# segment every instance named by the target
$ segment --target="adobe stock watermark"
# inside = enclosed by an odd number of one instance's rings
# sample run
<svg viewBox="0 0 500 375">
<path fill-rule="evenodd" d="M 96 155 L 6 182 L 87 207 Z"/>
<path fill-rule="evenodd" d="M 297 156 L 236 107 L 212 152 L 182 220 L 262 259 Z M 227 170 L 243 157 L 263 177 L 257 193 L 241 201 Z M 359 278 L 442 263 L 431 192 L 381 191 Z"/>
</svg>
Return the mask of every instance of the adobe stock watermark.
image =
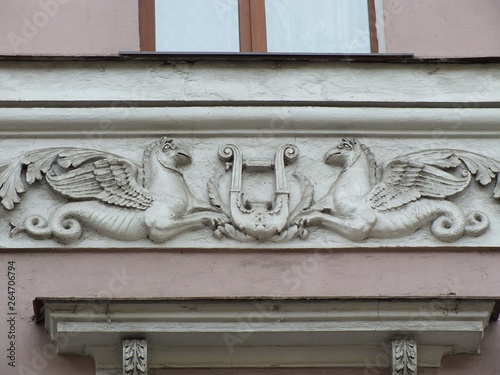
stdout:
<svg viewBox="0 0 500 375">
<path fill-rule="evenodd" d="M 39 0 L 38 2 L 39 10 L 35 11 L 30 18 L 26 17 L 22 17 L 22 24 L 20 32 L 10 32 L 6 35 L 11 46 L 16 53 L 19 53 L 19 47 L 24 44 L 28 43 L 37 36 L 40 30 L 46 27 L 50 20 L 58 15 L 60 10 L 60 6 L 71 2 L 74 0 Z"/>
<path fill-rule="evenodd" d="M 444 317 L 450 314 L 458 314 L 458 310 L 461 303 L 457 300 L 448 300 L 448 304 L 441 299 L 437 298 L 431 300 L 426 303 L 419 306 L 417 310 L 413 311 L 409 316 L 407 322 L 421 322 L 422 326 L 425 327 L 425 320 L 430 322 L 436 319 L 435 314 L 440 311 Z M 372 359 L 366 358 L 364 362 L 365 369 L 363 375 L 383 375 L 387 373 L 387 368 L 392 364 L 392 350 L 389 342 L 384 341 L 379 344 L 380 352 Z M 447 278 L 442 281 L 443 289 L 436 295 L 443 296 L 455 296 L 461 285 L 457 276 L 452 279 Z M 402 332 L 403 336 L 408 332 Z"/>
<path fill-rule="evenodd" d="M 100 120 L 95 127 L 82 129 L 81 134 L 81 139 L 78 145 L 80 147 L 91 148 L 102 149 L 102 141 L 118 131 L 123 130 L 123 128 L 120 129 L 120 124 L 130 122 L 134 113 L 139 107 L 137 107 L 136 102 L 129 100 L 125 101 L 118 100 L 110 103 L 109 107 L 105 107 L 106 113 L 106 118 Z"/>
<path fill-rule="evenodd" d="M 31 363 L 27 364 L 20 364 L 17 368 L 17 373 L 20 375 L 37 375 L 48 367 L 50 362 L 56 358 L 59 352 L 64 350 L 70 343 L 70 339 L 78 336 L 80 333 L 76 332 L 62 333 L 58 335 L 57 342 L 50 342 L 37 349 L 33 349 L 31 352 Z M 121 272 L 115 269 L 111 270 L 111 277 L 105 287 L 98 291 L 96 297 L 110 300 L 125 289 L 128 285 L 136 279 L 136 277 L 128 274 L 126 268 L 122 268 Z M 100 311 L 94 311 L 99 315 Z"/>
<path fill-rule="evenodd" d="M 240 324 L 241 330 L 233 333 L 226 333 L 222 334 L 222 338 L 230 354 L 234 353 L 237 346 L 242 346 L 248 338 L 254 334 L 256 325 L 266 322 L 278 323 L 283 319 L 281 315 L 275 313 L 279 311 L 279 304 L 273 300 L 269 300 L 257 301 L 252 302 L 256 310 L 249 312 L 241 313 L 237 319 Z M 281 280 L 282 287 L 279 286 L 272 290 L 271 297 L 279 298 L 297 290 L 300 286 L 316 273 L 322 261 L 321 253 L 329 254 L 334 251 L 329 249 L 321 252 L 316 251 L 298 263 L 293 264 L 283 274 Z"/>
<path fill-rule="evenodd" d="M 293 117 L 293 114 L 289 108 L 280 108 L 278 113 L 274 113 L 271 117 L 271 119 L 267 122 L 265 127 L 257 128 L 256 131 L 255 136 L 251 138 L 252 144 L 256 146 L 266 145 L 269 140 L 275 139 L 283 135 L 284 133 L 291 125 Z"/>
<path fill-rule="evenodd" d="M 443 123 L 448 124 L 447 129 L 439 128 L 434 129 L 431 135 L 434 138 L 439 138 L 446 139 L 450 131 L 458 131 L 467 126 L 467 120 L 470 122 L 474 117 L 474 112 L 469 110 L 480 108 L 481 103 L 488 101 L 488 95 L 490 92 L 490 85 L 488 80 L 489 76 L 477 77 L 474 83 L 474 86 L 470 88 L 465 101 L 453 105 L 452 110 L 446 113 L 440 120 Z"/>
<path fill-rule="evenodd" d="M 222 20 L 235 14 L 237 14 L 238 10 L 238 6 L 237 2 L 230 0 L 216 0 L 214 1 L 213 2 L 213 6 L 220 20 Z"/>
</svg>

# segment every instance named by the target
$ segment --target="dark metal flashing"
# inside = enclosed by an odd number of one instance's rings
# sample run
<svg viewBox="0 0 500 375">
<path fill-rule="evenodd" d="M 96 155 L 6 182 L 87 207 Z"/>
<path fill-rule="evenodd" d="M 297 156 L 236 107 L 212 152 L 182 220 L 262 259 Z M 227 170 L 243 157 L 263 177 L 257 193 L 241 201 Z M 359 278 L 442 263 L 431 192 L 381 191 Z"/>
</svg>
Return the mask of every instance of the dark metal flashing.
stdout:
<svg viewBox="0 0 500 375">
<path fill-rule="evenodd" d="M 312 53 L 297 54 L 287 53 L 196 53 L 154 52 L 121 52 L 115 55 L 74 55 L 70 56 L 56 55 L 0 55 L 0 61 L 148 61 L 181 62 L 215 61 L 224 62 L 284 62 L 289 61 L 312 62 L 375 63 L 418 64 L 477 64 L 500 63 L 500 56 L 474 57 L 455 57 L 451 58 L 435 57 L 416 57 L 412 54 L 334 54 Z"/>
</svg>

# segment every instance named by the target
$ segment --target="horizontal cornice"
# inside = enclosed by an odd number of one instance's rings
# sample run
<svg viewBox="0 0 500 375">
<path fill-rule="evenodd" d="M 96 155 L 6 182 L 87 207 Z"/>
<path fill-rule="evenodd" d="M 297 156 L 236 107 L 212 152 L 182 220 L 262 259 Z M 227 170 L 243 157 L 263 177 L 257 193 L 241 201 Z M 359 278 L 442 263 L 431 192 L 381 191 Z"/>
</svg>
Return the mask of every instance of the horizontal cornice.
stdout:
<svg viewBox="0 0 500 375">
<path fill-rule="evenodd" d="M 391 362 L 390 347 L 393 341 L 401 338 L 415 340 L 418 348 L 418 365 L 422 367 L 439 367 L 443 355 L 463 352 L 477 353 L 495 301 L 459 300 L 452 301 L 430 300 L 317 301 L 313 300 L 281 301 L 276 300 L 188 301 L 114 301 L 52 300 L 39 300 L 45 311 L 44 322 L 50 336 L 58 345 L 58 353 L 75 353 L 91 355 L 95 360 L 97 370 L 121 368 L 121 339 L 127 338 L 147 341 L 149 368 L 194 367 L 389 367 Z"/>
<path fill-rule="evenodd" d="M 0 109 L 0 136 L 20 138 L 39 137 L 76 137 L 97 134 L 101 137 L 140 136 L 155 136 L 167 134 L 195 134 L 199 136 L 236 136 L 255 135 L 256 131 L 264 135 L 271 134 L 275 136 L 318 136 L 329 135 L 333 136 L 420 137 L 441 138 L 445 136 L 462 138 L 471 137 L 488 138 L 500 136 L 500 108 L 462 108 L 376 107 L 318 106 L 314 103 L 300 106 L 288 106 L 286 102 L 279 106 L 246 106 L 242 105 L 190 106 L 186 105 L 168 106 L 112 106 L 102 103 L 98 106 L 73 106 L 68 102 L 66 107 L 36 106 L 32 107 L 8 106 Z"/>
</svg>

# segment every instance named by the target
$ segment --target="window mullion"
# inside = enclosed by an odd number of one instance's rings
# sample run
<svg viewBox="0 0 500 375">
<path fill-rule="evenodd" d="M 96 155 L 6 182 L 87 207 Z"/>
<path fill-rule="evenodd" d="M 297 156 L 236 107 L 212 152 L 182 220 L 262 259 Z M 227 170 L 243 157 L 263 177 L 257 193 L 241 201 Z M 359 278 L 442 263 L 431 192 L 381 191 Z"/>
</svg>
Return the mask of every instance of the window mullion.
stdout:
<svg viewBox="0 0 500 375">
<path fill-rule="evenodd" d="M 370 43 L 371 49 L 371 53 L 378 53 L 379 51 L 377 32 L 376 23 L 376 13 L 375 0 L 368 0 L 368 7 L 369 23 Z"/>
<path fill-rule="evenodd" d="M 240 40 L 240 52 L 267 52 L 266 22 L 265 13 L 265 0 L 239 0 L 239 18 Z"/>
<path fill-rule="evenodd" d="M 250 0 L 251 31 L 252 41 L 252 52 L 267 52 L 267 42 L 266 23 L 265 4 L 265 0 Z"/>
<path fill-rule="evenodd" d="M 156 51 L 156 44 L 155 13 L 155 0 L 139 0 L 139 25 L 140 47 L 140 51 Z"/>
<path fill-rule="evenodd" d="M 238 7 L 239 5 L 239 21 L 240 43 L 240 52 L 252 52 L 252 38 L 251 31 L 252 33 L 251 23 L 250 0 L 239 0 Z"/>
</svg>

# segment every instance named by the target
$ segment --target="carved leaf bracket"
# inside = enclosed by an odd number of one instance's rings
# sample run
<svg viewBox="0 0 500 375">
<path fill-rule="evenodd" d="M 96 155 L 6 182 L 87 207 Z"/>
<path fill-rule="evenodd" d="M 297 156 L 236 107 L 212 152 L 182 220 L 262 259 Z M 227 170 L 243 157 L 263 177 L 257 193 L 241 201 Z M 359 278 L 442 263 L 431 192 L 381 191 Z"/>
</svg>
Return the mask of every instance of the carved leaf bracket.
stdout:
<svg viewBox="0 0 500 375">
<path fill-rule="evenodd" d="M 123 375 L 147 375 L 148 370 L 147 361 L 147 341 L 145 340 L 133 339 L 123 340 Z"/>
<path fill-rule="evenodd" d="M 415 340 L 403 339 L 400 339 L 392 341 L 392 375 L 417 375 L 417 345 Z"/>
</svg>

